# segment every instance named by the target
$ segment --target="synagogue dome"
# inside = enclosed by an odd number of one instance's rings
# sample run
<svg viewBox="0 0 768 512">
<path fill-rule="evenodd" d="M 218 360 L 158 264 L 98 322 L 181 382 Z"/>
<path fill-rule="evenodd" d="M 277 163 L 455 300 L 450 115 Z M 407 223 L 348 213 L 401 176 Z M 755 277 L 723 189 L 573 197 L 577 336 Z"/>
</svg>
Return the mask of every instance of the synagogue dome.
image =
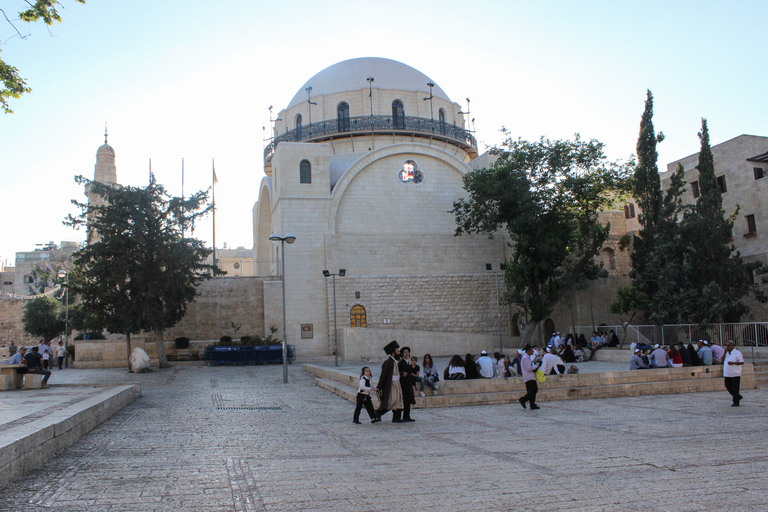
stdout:
<svg viewBox="0 0 768 512">
<path fill-rule="evenodd" d="M 313 76 L 297 91 L 287 108 L 287 110 L 307 100 L 306 88 L 312 86 L 312 97 L 359 90 L 369 86 L 367 77 L 374 77 L 373 87 L 379 89 L 429 93 L 428 82 L 433 82 L 429 77 L 417 70 L 405 64 L 391 59 L 371 57 L 364 57 L 347 60 L 331 65 Z M 451 102 L 446 93 L 436 84 L 432 91 L 433 96 Z"/>
</svg>

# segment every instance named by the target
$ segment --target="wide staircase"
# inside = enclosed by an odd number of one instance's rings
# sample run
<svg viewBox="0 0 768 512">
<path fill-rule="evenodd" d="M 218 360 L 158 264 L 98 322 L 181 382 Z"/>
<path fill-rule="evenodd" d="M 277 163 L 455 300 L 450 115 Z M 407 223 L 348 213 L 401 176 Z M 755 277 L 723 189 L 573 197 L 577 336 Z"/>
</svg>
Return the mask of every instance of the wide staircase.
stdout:
<svg viewBox="0 0 768 512">
<path fill-rule="evenodd" d="M 620 371 L 553 376 L 548 376 L 544 383 L 539 384 L 538 400 L 545 401 L 597 398 L 604 398 L 711 391 L 724 391 L 721 366 L 672 368 L 637 371 Z M 433 395 L 429 387 L 425 388 L 426 397 L 416 396 L 416 407 L 419 408 L 511 403 L 525 393 L 524 381 L 518 377 L 451 381 L 439 381 L 438 396 Z M 359 374 L 353 369 L 339 369 L 311 364 L 305 364 L 302 369 L 316 376 L 315 384 L 354 403 L 356 397 Z M 752 364 L 744 364 L 741 389 L 755 389 L 755 379 Z"/>
</svg>

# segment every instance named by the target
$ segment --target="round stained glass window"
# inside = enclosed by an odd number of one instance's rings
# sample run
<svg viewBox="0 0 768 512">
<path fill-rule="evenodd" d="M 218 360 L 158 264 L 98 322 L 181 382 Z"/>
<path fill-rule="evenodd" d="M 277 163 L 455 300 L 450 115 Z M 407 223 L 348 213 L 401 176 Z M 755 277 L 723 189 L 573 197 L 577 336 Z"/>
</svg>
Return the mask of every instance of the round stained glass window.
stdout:
<svg viewBox="0 0 768 512">
<path fill-rule="evenodd" d="M 397 175 L 401 182 L 406 183 L 413 183 L 418 184 L 423 181 L 423 174 L 416 167 L 415 162 L 409 160 L 404 163 L 402 169 Z"/>
</svg>

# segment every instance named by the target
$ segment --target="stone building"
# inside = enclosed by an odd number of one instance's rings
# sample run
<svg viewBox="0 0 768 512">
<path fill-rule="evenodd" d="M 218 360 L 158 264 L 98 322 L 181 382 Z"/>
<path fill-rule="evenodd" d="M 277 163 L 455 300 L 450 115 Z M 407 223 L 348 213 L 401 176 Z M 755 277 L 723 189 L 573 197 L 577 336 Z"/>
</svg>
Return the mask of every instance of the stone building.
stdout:
<svg viewBox="0 0 768 512">
<path fill-rule="evenodd" d="M 506 254 L 505 237 L 454 236 L 453 202 L 463 195 L 463 174 L 488 163 L 487 156 L 479 158 L 475 137 L 467 129 L 463 112 L 432 79 L 403 63 L 381 58 L 360 58 L 341 62 L 322 70 L 301 86 L 275 123 L 272 141 L 263 154 L 265 173 L 253 211 L 255 265 L 270 267 L 273 274 L 281 272 L 281 245 L 268 241 L 271 233 L 296 235 L 295 243 L 285 246 L 285 275 L 288 338 L 303 355 L 332 355 L 336 348 L 333 325 L 336 319 L 339 355 L 348 358 L 381 356 L 381 347 L 393 338 L 418 347 L 417 352 L 450 353 L 491 349 L 499 344 L 499 326 L 505 336 L 511 333 L 509 308 L 503 308 L 499 323 L 494 276 L 485 271 L 487 262 L 497 271 Z M 279 302 L 265 309 L 265 324 L 282 326 L 280 281 L 265 282 L 264 294 Z M 335 278 L 335 305 L 332 277 L 324 277 L 323 269 L 335 274 L 345 268 L 347 276 Z"/>
<path fill-rule="evenodd" d="M 734 138 L 711 147 L 713 156 L 716 176 L 722 192 L 723 207 L 726 217 L 738 209 L 738 213 L 734 223 L 732 243 L 745 261 L 761 261 L 768 264 L 768 209 L 765 204 L 768 199 L 768 137 L 748 135 L 740 135 Z M 684 203 L 693 204 L 699 195 L 698 179 L 699 175 L 697 168 L 699 152 L 668 164 L 666 173 L 662 174 L 662 187 L 667 188 L 672 175 L 679 163 L 685 168 L 686 191 L 683 197 Z M 746 302 L 750 309 L 749 317 L 742 320 L 751 320 L 764 321 L 768 319 L 768 307 L 750 298 Z"/>
</svg>

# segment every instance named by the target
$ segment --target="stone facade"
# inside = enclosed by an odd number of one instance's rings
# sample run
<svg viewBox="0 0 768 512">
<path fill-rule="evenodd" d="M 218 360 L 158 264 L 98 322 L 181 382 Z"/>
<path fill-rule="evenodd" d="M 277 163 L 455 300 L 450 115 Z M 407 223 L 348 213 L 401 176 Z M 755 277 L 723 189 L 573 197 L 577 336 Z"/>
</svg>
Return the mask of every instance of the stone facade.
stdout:
<svg viewBox="0 0 768 512">
<path fill-rule="evenodd" d="M 738 210 L 733 227 L 733 245 L 746 261 L 761 261 L 768 264 L 768 210 L 765 205 L 768 192 L 768 137 L 741 135 L 722 143 L 711 147 L 716 175 L 725 189 L 722 195 L 723 205 L 726 217 Z M 668 187 L 671 176 L 679 164 L 685 168 L 686 191 L 683 196 L 683 202 L 690 204 L 695 203 L 699 174 L 697 169 L 699 154 L 697 153 L 667 164 L 667 172 L 662 175 L 662 187 Z M 768 321 L 768 306 L 760 303 L 750 297 L 745 302 L 751 309 L 745 321 Z M 750 223 L 754 224 L 754 232 L 750 228 Z"/>
</svg>

